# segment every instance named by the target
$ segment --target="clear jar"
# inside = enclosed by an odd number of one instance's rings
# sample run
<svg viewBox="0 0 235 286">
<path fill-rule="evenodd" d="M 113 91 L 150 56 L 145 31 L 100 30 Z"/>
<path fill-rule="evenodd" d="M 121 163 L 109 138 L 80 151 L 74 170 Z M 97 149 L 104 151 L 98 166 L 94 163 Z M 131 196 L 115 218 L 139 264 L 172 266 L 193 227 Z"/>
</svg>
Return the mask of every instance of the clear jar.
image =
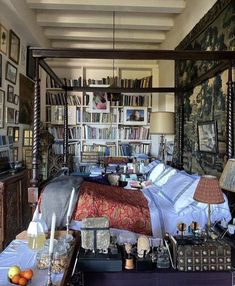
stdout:
<svg viewBox="0 0 235 286">
<path fill-rule="evenodd" d="M 46 246 L 44 247 L 40 250 L 38 252 L 36 257 L 37 263 L 37 267 L 40 269 L 45 269 L 49 267 L 49 248 L 50 247 Z"/>
<path fill-rule="evenodd" d="M 53 261 L 52 268 L 52 272 L 55 273 L 60 273 L 64 271 L 67 266 L 68 262 L 68 249 L 64 246 L 66 245 L 58 244 L 57 245 L 54 250 Z"/>
</svg>

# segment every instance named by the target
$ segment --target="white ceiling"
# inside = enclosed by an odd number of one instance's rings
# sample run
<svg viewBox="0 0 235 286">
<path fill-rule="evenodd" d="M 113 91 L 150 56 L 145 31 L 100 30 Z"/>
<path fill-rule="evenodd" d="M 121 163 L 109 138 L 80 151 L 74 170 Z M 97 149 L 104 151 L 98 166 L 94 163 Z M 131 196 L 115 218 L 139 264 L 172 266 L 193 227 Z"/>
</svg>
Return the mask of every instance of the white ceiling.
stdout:
<svg viewBox="0 0 235 286">
<path fill-rule="evenodd" d="M 96 48 L 109 49 L 113 48 L 122 49 L 157 49 L 161 43 L 166 39 L 166 33 L 174 26 L 174 17 L 183 12 L 186 4 L 184 0 L 26 0 L 27 5 L 36 13 L 36 18 L 38 25 L 42 27 L 46 38 L 51 41 L 51 47 L 76 48 Z"/>
</svg>

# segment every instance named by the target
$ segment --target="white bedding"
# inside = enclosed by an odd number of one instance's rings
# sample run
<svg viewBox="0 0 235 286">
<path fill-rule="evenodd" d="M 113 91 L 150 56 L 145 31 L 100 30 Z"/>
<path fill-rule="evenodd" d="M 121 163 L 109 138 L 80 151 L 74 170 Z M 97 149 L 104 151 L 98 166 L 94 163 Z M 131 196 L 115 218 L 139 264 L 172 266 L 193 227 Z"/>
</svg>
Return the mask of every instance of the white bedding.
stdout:
<svg viewBox="0 0 235 286">
<path fill-rule="evenodd" d="M 208 217 L 208 207 L 202 204 L 198 204 L 194 202 L 178 212 L 175 211 L 171 203 L 157 193 L 156 188 L 147 188 L 142 190 L 149 203 L 150 214 L 153 234 L 154 237 L 163 237 L 166 231 L 167 232 L 174 235 L 177 234 L 177 223 L 184 222 L 188 226 L 194 221 L 198 222 L 201 228 L 204 228 L 207 223 Z M 231 218 L 231 216 L 226 196 L 224 194 L 225 201 L 223 204 L 215 205 L 211 205 L 211 217 L 212 223 L 219 220 L 223 220 L 229 221 Z"/>
</svg>

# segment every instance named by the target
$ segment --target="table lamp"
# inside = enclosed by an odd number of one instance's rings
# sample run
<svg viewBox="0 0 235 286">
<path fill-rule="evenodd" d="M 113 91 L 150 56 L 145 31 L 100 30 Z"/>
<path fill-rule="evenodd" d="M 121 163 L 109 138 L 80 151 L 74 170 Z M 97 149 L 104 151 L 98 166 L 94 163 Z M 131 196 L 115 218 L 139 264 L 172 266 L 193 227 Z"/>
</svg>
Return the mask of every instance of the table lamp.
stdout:
<svg viewBox="0 0 235 286">
<path fill-rule="evenodd" d="M 226 190 L 226 191 L 235 193 L 235 159 L 229 159 L 226 164 L 224 169 L 221 175 L 219 182 L 221 189 Z M 232 213 L 234 208 L 234 203 L 230 205 L 230 209 L 232 206 L 232 211 L 231 209 Z"/>
<path fill-rule="evenodd" d="M 174 116 L 174 112 L 167 112 L 162 111 L 160 112 L 152 112 L 150 116 L 150 134 L 160 134 L 161 136 L 160 146 L 159 151 L 160 160 L 164 162 L 165 160 L 165 148 L 164 135 L 170 135 L 175 133 Z"/>
<path fill-rule="evenodd" d="M 222 191 L 219 184 L 217 177 L 209 175 L 202 175 L 200 179 L 195 191 L 193 198 L 195 200 L 199 202 L 206 203 L 208 204 L 208 221 L 207 230 L 209 231 L 211 227 L 211 210 L 210 205 L 213 204 L 219 204 L 224 202 L 223 192 Z"/>
</svg>

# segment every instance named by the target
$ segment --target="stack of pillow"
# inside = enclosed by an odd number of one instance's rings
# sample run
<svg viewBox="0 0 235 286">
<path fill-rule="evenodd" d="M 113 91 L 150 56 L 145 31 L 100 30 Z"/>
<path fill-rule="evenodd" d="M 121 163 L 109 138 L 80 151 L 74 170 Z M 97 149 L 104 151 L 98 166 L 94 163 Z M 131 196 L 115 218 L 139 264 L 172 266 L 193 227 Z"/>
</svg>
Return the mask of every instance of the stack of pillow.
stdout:
<svg viewBox="0 0 235 286">
<path fill-rule="evenodd" d="M 189 205 L 193 203 L 196 206 L 200 205 L 200 207 L 206 207 L 206 204 L 202 204 L 197 202 L 193 199 L 193 196 L 200 178 L 200 176 L 196 175 L 190 175 L 184 171 L 180 171 L 156 160 L 156 161 L 152 162 L 150 167 L 149 164 L 146 169 L 147 171 L 147 175 L 148 181 L 152 182 L 151 188 L 155 188 L 159 195 L 166 200 L 170 202 L 173 206 L 175 211 L 178 212 L 182 210 Z"/>
</svg>

